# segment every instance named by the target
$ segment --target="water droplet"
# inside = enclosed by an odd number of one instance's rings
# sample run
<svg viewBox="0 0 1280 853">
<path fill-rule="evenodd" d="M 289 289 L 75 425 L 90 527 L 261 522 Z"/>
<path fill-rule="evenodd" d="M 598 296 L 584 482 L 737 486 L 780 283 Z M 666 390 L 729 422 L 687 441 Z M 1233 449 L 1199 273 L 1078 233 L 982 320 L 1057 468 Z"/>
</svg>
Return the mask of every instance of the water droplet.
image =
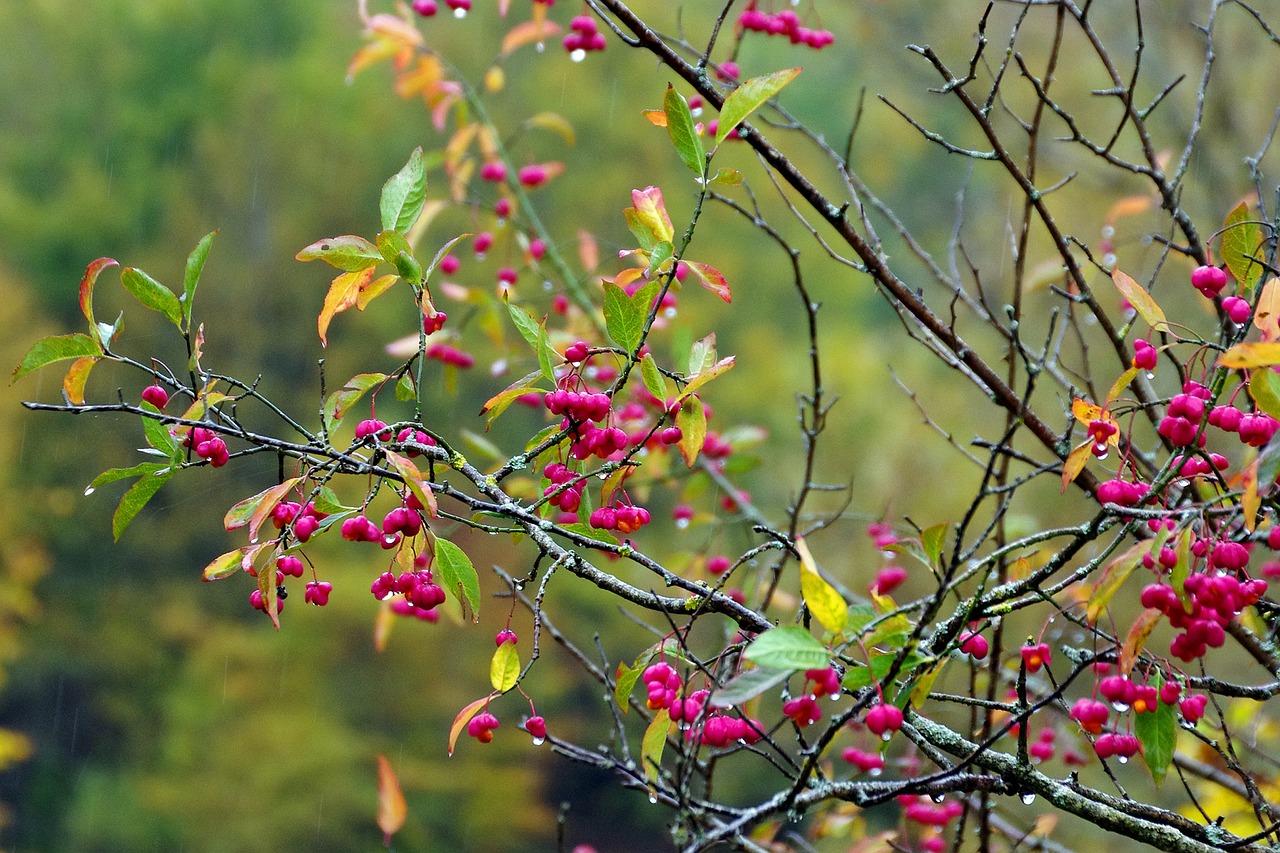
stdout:
<svg viewBox="0 0 1280 853">
<path fill-rule="evenodd" d="M 930 799 L 936 804 L 941 804 L 945 798 L 944 794 L 939 793 L 937 794 L 931 795 Z"/>
<path fill-rule="evenodd" d="M 461 19 L 466 17 L 467 9 L 459 7 L 454 10 L 454 14 L 455 18 Z"/>
<path fill-rule="evenodd" d="M 485 260 L 485 252 L 477 252 L 475 255 L 476 260 L 481 262 Z"/>
<path fill-rule="evenodd" d="M 689 527 L 690 523 L 689 519 L 682 518 L 675 521 L 675 526 L 679 529 L 685 529 Z"/>
<path fill-rule="evenodd" d="M 88 486 L 84 491 L 84 495 L 87 496 L 91 495 L 95 492 L 95 488 L 92 486 Z"/>
<path fill-rule="evenodd" d="M 570 52 L 570 57 L 571 61 L 578 63 L 582 62 L 586 56 L 586 52 L 581 49 L 576 49 Z M 656 802 L 656 798 L 652 801 Z"/>
<path fill-rule="evenodd" d="M 1123 765 L 1123 764 L 1127 764 L 1129 760 L 1128 756 L 1121 755 L 1117 757 L 1118 762 Z"/>
<path fill-rule="evenodd" d="M 675 308 L 668 308 L 663 310 L 663 314 L 667 319 L 673 318 L 678 314 Z"/>
<path fill-rule="evenodd" d="M 1129 705 L 1123 702 L 1112 702 L 1111 705 L 1112 709 L 1118 713 L 1123 713 L 1129 711 Z"/>
<path fill-rule="evenodd" d="M 532 740 L 534 746 L 540 746 L 545 742 L 545 738 L 539 737 L 534 737 Z"/>
<path fill-rule="evenodd" d="M 1154 380 L 1155 376 L 1154 372 L 1153 372 L 1148 371 L 1145 375 L 1148 380 Z"/>
<path fill-rule="evenodd" d="M 1103 444 L 1101 452 L 1095 452 L 1094 454 L 1096 458 L 1100 461 L 1107 460 L 1109 453 L 1109 448 Z"/>
<path fill-rule="evenodd" d="M 882 768 L 873 768 L 868 771 L 868 775 L 872 777 L 879 777 L 882 773 Z"/>
<path fill-rule="evenodd" d="M 1108 253 L 1103 256 L 1102 265 L 1109 267 L 1114 266 L 1117 260 L 1117 256 L 1113 253 Z"/>
<path fill-rule="evenodd" d="M 541 41 L 537 42 L 535 47 L 537 52 L 541 53 L 545 51 L 545 43 Z"/>
<path fill-rule="evenodd" d="M 650 803 L 656 805 L 658 801 L 658 797 L 657 797 L 656 793 L 651 791 L 648 798 Z"/>
<path fill-rule="evenodd" d="M 886 731 L 881 735 L 881 740 L 885 742 L 889 742 L 892 738 L 892 732 Z"/>
<path fill-rule="evenodd" d="M 1102 228 L 1101 233 L 1104 238 L 1109 238 L 1114 236 L 1115 232 L 1114 227 L 1110 225 L 1106 225 Z"/>
<path fill-rule="evenodd" d="M 549 280 L 544 280 L 542 284 L 544 291 L 550 292 L 554 287 L 553 283 Z"/>
<path fill-rule="evenodd" d="M 1025 805 L 1029 805 L 1033 804 L 1036 798 L 1035 794 L 1031 792 L 1027 792 L 1022 794 L 1020 798 L 1022 803 Z"/>
</svg>

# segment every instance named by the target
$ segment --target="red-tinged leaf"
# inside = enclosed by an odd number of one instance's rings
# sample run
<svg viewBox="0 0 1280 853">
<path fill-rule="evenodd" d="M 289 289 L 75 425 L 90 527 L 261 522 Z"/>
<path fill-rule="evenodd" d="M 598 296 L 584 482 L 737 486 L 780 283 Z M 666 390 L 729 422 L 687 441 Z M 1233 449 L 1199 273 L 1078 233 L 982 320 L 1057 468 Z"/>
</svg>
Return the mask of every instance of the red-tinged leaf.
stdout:
<svg viewBox="0 0 1280 853">
<path fill-rule="evenodd" d="M 734 367 L 736 360 L 736 356 L 727 356 L 689 378 L 680 394 L 681 401 L 695 392 L 710 381 Z"/>
<path fill-rule="evenodd" d="M 182 416 L 182 420 L 202 420 L 208 410 L 230 398 L 226 394 L 210 390 L 212 386 L 212 382 L 200 397 L 191 404 Z M 191 427 L 182 427 L 178 429 L 184 434 L 188 433 Z"/>
<path fill-rule="evenodd" d="M 1080 398 L 1074 398 L 1072 405 L 1072 412 L 1077 421 L 1086 426 L 1091 422 L 1099 418 L 1103 413 L 1103 408 Z"/>
<path fill-rule="evenodd" d="M 651 783 L 657 780 L 668 734 L 671 728 L 671 722 L 668 710 L 664 708 L 657 711 L 647 728 L 642 739 L 641 759 L 646 777 Z"/>
<path fill-rule="evenodd" d="M 358 310 L 363 311 L 375 299 L 387 291 L 400 277 L 395 274 L 387 274 L 377 278 L 361 288 L 357 297 L 356 306 Z"/>
<path fill-rule="evenodd" d="M 796 538 L 796 546 L 800 564 L 800 581 L 803 598 L 810 612 L 827 631 L 835 635 L 841 634 L 846 626 L 848 617 L 848 605 L 837 591 L 820 573 L 803 536 Z"/>
<path fill-rule="evenodd" d="M 458 738 L 472 718 L 477 714 L 498 694 L 494 693 L 485 696 L 470 703 L 459 712 L 452 723 L 448 743 L 448 755 L 452 755 Z"/>
<path fill-rule="evenodd" d="M 656 127 L 665 128 L 668 126 L 668 119 L 664 110 L 649 109 L 642 111 L 643 117 Z"/>
<path fill-rule="evenodd" d="M 242 572 L 241 560 L 244 555 L 242 549 L 236 549 L 225 553 L 214 559 L 202 570 L 202 581 L 209 582 L 222 579 Z"/>
<path fill-rule="evenodd" d="M 280 630 L 279 611 L 278 590 L 273 571 L 265 570 L 258 573 L 258 588 L 266 607 L 266 612 L 276 630 Z"/>
<path fill-rule="evenodd" d="M 1120 395 L 1137 376 L 1140 371 L 1135 367 L 1131 367 L 1120 375 L 1108 392 L 1106 400 L 1108 406 Z M 1112 436 L 1115 440 L 1114 444 L 1118 444 L 1118 434 Z M 1108 412 L 1107 419 L 1111 417 Z"/>
<path fill-rule="evenodd" d="M 338 269 L 348 272 L 356 272 L 375 266 L 383 260 L 381 254 L 375 245 L 362 237 L 354 235 L 344 235 L 320 240 L 306 247 L 295 255 L 296 260 L 305 262 L 319 259 Z"/>
<path fill-rule="evenodd" d="M 691 261 L 682 261 L 698 279 L 702 286 L 716 295 L 727 303 L 731 302 L 731 293 L 729 284 L 719 270 L 707 264 Z"/>
<path fill-rule="evenodd" d="M 1118 661 L 1121 674 L 1127 676 L 1131 672 L 1149 637 L 1164 615 L 1162 611 L 1153 609 L 1147 607 L 1139 616 L 1131 627 L 1122 646 Z"/>
<path fill-rule="evenodd" d="M 74 361 L 63 380 L 63 389 L 67 399 L 72 405 L 85 405 L 85 388 L 90 372 L 99 359 L 95 357 L 83 357 Z"/>
<path fill-rule="evenodd" d="M 224 518 L 225 529 L 230 531 L 248 525 L 250 542 L 256 542 L 258 530 L 277 504 L 300 482 L 300 478 L 294 477 L 239 502 L 229 509 Z"/>
<path fill-rule="evenodd" d="M 726 97 L 721 109 L 715 141 L 717 145 L 721 144 L 728 135 L 752 114 L 777 94 L 800 73 L 801 68 L 791 68 L 750 79 L 744 82 Z"/>
<path fill-rule="evenodd" d="M 1094 442 L 1090 439 L 1074 448 L 1068 455 L 1063 466 L 1061 485 L 1061 491 L 1065 493 L 1066 489 L 1079 475 L 1084 469 L 1091 454 Z"/>
<path fill-rule="evenodd" d="M 651 186 L 641 190 L 632 190 L 633 207 L 625 211 L 629 228 L 648 252 L 657 244 L 664 242 L 671 243 L 674 238 L 674 228 L 666 210 L 662 192 L 659 188 Z"/>
<path fill-rule="evenodd" d="M 1154 329 L 1160 329 L 1168 327 L 1164 312 L 1147 291 L 1134 279 L 1117 268 L 1112 274 L 1113 283 L 1124 298 L 1129 302 L 1140 317 Z"/>
<path fill-rule="evenodd" d="M 491 660 L 490 669 L 491 684 L 496 692 L 505 693 L 514 687 L 518 679 L 520 671 L 520 661 L 516 642 L 505 642 L 498 646 Z"/>
<path fill-rule="evenodd" d="M 423 44 L 423 36 L 419 29 L 407 20 L 396 15 L 388 13 L 371 15 L 365 22 L 367 31 L 377 36 L 390 39 L 405 47 L 417 47 Z"/>
<path fill-rule="evenodd" d="M 514 382 L 505 389 L 487 400 L 479 413 L 486 417 L 486 431 L 495 419 L 515 400 L 527 393 L 536 392 L 541 392 L 545 393 L 544 389 L 537 387 L 537 381 L 543 375 L 541 370 L 536 370 L 527 374 Z"/>
<path fill-rule="evenodd" d="M 1253 319 L 1253 325 L 1260 330 L 1262 340 L 1268 342 L 1277 340 L 1280 336 L 1280 279 L 1273 277 L 1264 284 L 1255 308 Z"/>
<path fill-rule="evenodd" d="M 392 836 L 403 826 L 407 816 L 407 803 L 394 770 L 386 757 L 380 754 L 377 756 L 378 768 L 378 809 L 377 822 L 384 835 L 384 846 L 390 848 Z"/>
<path fill-rule="evenodd" d="M 103 257 L 93 261 L 87 266 L 79 286 L 79 301 L 81 310 L 88 322 L 91 335 L 97 335 L 98 331 L 93 312 L 92 303 L 93 292 L 96 281 L 102 271 L 108 267 L 118 265 L 117 260 L 107 257 Z"/>
<path fill-rule="evenodd" d="M 1260 368 L 1251 371 L 1248 389 L 1249 396 L 1253 399 L 1258 408 L 1273 417 L 1280 418 L 1280 377 L 1269 368 Z"/>
<path fill-rule="evenodd" d="M 392 58 L 402 51 L 402 47 L 393 41 L 386 39 L 378 39 L 363 46 L 356 51 L 349 63 L 347 70 L 346 80 L 349 85 L 358 73 L 374 65 Z"/>
<path fill-rule="evenodd" d="M 1226 218 L 1221 238 L 1221 256 L 1228 269 L 1240 284 L 1240 296 L 1248 300 L 1252 290 L 1263 274 L 1263 267 L 1255 258 L 1260 258 L 1262 250 L 1262 232 L 1258 223 L 1254 218 L 1247 203 L 1241 202 Z"/>
<path fill-rule="evenodd" d="M 1218 366 L 1234 369 L 1250 369 L 1280 365 L 1280 342 L 1244 342 L 1231 347 L 1218 358 Z"/>
<path fill-rule="evenodd" d="M 1242 498 L 1242 504 L 1243 520 L 1247 531 L 1252 534 L 1256 527 L 1261 501 L 1258 479 L 1258 461 L 1255 457 L 1241 472 L 1244 492 Z"/>
<path fill-rule="evenodd" d="M 387 459 L 402 477 L 406 485 L 427 510 L 431 518 L 439 518 L 439 512 L 435 495 L 429 484 L 425 481 L 417 466 L 409 459 L 397 453 L 387 450 L 385 454 Z"/>
<path fill-rule="evenodd" d="M 599 265 L 599 250 L 597 241 L 591 233 L 585 230 L 580 230 L 578 234 L 578 253 L 580 262 L 587 273 L 593 272 Z"/>
<path fill-rule="evenodd" d="M 1140 564 L 1144 555 L 1150 552 L 1152 546 L 1150 540 L 1136 543 L 1106 566 L 1093 588 L 1088 600 L 1086 616 L 1090 625 L 1094 625 L 1127 579 Z"/>
<path fill-rule="evenodd" d="M 516 25 L 504 36 L 500 52 L 504 56 L 511 54 L 520 47 L 530 44 L 543 43 L 550 39 L 558 38 L 563 29 L 556 23 L 544 20 L 530 20 Z M 534 3 L 534 10 L 541 8 L 541 4 Z"/>
<path fill-rule="evenodd" d="M 391 609 L 392 598 L 388 598 L 380 603 L 375 619 L 374 628 L 374 643 L 375 651 L 381 653 L 385 651 L 388 645 L 390 632 L 398 618 Z"/>
<path fill-rule="evenodd" d="M 689 396 L 682 400 L 677 414 L 676 423 L 682 433 L 678 448 L 687 466 L 692 468 L 705 442 L 707 431 L 705 412 L 700 399 L 695 396 Z"/>
<path fill-rule="evenodd" d="M 102 350 L 97 341 L 86 335 L 77 333 L 67 335 L 46 337 L 36 342 L 28 351 L 18 366 L 13 372 L 13 381 L 49 364 L 63 360 L 102 356 Z"/>
<path fill-rule="evenodd" d="M 375 268 L 371 266 L 362 270 L 344 273 L 334 279 L 325 298 L 323 307 L 318 317 L 318 331 L 322 346 L 327 346 L 327 330 L 334 315 L 356 305 L 362 289 L 368 286 L 372 280 Z"/>
</svg>

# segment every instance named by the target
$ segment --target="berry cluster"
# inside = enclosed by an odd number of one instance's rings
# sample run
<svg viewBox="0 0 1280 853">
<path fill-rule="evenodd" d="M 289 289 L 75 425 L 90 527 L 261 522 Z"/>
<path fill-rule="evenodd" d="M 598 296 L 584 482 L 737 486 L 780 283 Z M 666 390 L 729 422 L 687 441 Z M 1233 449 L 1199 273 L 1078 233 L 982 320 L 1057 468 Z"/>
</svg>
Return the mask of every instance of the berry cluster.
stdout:
<svg viewBox="0 0 1280 853">
<path fill-rule="evenodd" d="M 1149 584 L 1141 593 L 1141 605 L 1164 613 L 1171 625 L 1182 632 L 1175 637 L 1170 646 L 1170 653 L 1183 661 L 1192 661 L 1205 655 L 1208 647 L 1218 648 L 1225 642 L 1225 626 L 1246 607 L 1255 604 L 1266 591 L 1267 583 L 1265 579 L 1247 579 L 1243 581 L 1228 573 L 1193 573 L 1183 582 L 1190 610 L 1185 607 L 1173 587 L 1160 583 Z M 1241 569 L 1249 555 L 1240 543 L 1223 542 L 1214 547 L 1209 564 L 1237 570 Z"/>
<path fill-rule="evenodd" d="M 329 515 L 316 509 L 314 502 L 308 502 L 304 505 L 288 501 L 282 501 L 272 508 L 270 518 L 273 525 L 279 531 L 290 525 L 295 539 L 300 542 L 306 542 L 318 531 L 323 520 Z M 281 560 L 293 560 L 298 562 L 296 577 L 302 577 L 301 562 L 293 557 L 282 557 Z"/>
<path fill-rule="evenodd" d="M 815 30 L 802 26 L 797 15 L 793 10 L 787 9 L 771 14 L 756 9 L 754 3 L 739 16 L 738 22 L 743 30 L 787 37 L 793 45 L 804 44 L 814 49 L 823 49 L 835 41 L 833 33 L 826 30 Z"/>
<path fill-rule="evenodd" d="M 192 427 L 183 442 L 183 446 L 192 448 L 197 455 L 207 460 L 212 467 L 221 467 L 229 462 L 229 452 L 223 439 L 204 427 Z"/>
<path fill-rule="evenodd" d="M 589 524 L 595 529 L 614 530 L 625 535 L 630 534 L 651 522 L 651 515 L 645 508 L 626 503 L 616 502 L 611 505 L 599 508 L 593 511 L 589 518 Z"/>
<path fill-rule="evenodd" d="M 575 473 L 562 463 L 550 463 L 543 469 L 543 476 L 552 483 L 545 488 L 543 493 L 547 498 L 549 503 L 567 513 L 576 513 L 580 505 L 582 493 L 586 480 L 579 480 L 571 486 L 564 486 L 575 479 Z"/>
<path fill-rule="evenodd" d="M 421 569 L 411 572 L 403 572 L 398 577 L 390 571 L 385 572 L 376 579 L 371 586 L 370 591 L 376 599 L 383 600 L 397 594 L 403 596 L 402 601 L 411 607 L 424 612 L 430 612 L 445 601 L 446 596 L 442 587 L 434 583 L 433 576 L 429 570 Z M 405 615 L 417 615 L 415 612 L 402 609 Z"/>
<path fill-rule="evenodd" d="M 581 15 L 573 18 L 570 23 L 570 32 L 563 38 L 563 46 L 576 61 L 580 61 L 587 53 L 595 51 L 603 51 L 607 45 L 607 38 L 599 32 L 594 18 L 586 15 Z"/>
</svg>

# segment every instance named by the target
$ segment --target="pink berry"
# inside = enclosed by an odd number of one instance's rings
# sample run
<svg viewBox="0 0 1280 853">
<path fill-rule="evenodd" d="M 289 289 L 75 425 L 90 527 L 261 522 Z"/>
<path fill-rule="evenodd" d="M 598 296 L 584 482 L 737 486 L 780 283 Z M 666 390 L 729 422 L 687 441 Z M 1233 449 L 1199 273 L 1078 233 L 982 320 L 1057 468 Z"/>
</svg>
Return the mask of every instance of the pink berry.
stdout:
<svg viewBox="0 0 1280 853">
<path fill-rule="evenodd" d="M 446 255 L 439 263 L 439 268 L 441 272 L 447 275 L 451 275 L 456 274 L 460 267 L 460 261 L 455 255 Z"/>
<path fill-rule="evenodd" d="M 141 394 L 141 399 L 145 402 L 149 403 L 158 409 L 164 409 L 168 402 L 169 398 L 168 392 L 158 384 L 154 384 L 145 388 Z"/>
<path fill-rule="evenodd" d="M 545 167 L 538 165 L 531 165 L 521 168 L 518 174 L 518 178 L 521 184 L 527 188 L 535 188 L 546 182 L 548 178 L 548 174 Z"/>
<path fill-rule="evenodd" d="M 313 581 L 307 583 L 304 594 L 304 602 L 319 606 L 325 606 L 328 602 L 332 589 L 332 584 L 324 581 Z"/>
<path fill-rule="evenodd" d="M 1021 657 L 1029 673 L 1036 673 L 1044 666 L 1051 663 L 1052 656 L 1051 651 L 1047 643 L 1041 642 L 1033 645 L 1029 643 L 1020 650 Z"/>
<path fill-rule="evenodd" d="M 545 719 L 541 716 L 533 716 L 526 720 L 524 726 L 526 731 L 532 736 L 536 743 L 541 743 L 546 737 L 547 732 Z"/>
<path fill-rule="evenodd" d="M 1222 299 L 1222 307 L 1224 311 L 1232 321 L 1238 325 L 1241 325 L 1247 322 L 1251 314 L 1251 307 L 1247 301 L 1238 297 L 1233 296 Z"/>
<path fill-rule="evenodd" d="M 871 587 L 874 592 L 879 595 L 888 595 L 907 579 L 907 571 L 901 567 L 891 565 L 882 569 L 877 573 L 876 578 Z"/>
<path fill-rule="evenodd" d="M 1211 266 L 1202 266 L 1195 269 L 1191 275 L 1191 284 L 1206 297 L 1213 298 L 1227 285 L 1228 279 L 1226 272 L 1219 267 Z"/>
<path fill-rule="evenodd" d="M 903 722 L 903 712 L 895 706 L 881 702 L 871 707 L 866 714 L 865 723 L 868 729 L 875 735 L 886 741 L 900 729 Z"/>
<path fill-rule="evenodd" d="M 507 643 L 515 644 L 519 641 L 516 633 L 508 628 L 504 628 L 495 634 L 495 645 L 499 647 Z"/>
</svg>

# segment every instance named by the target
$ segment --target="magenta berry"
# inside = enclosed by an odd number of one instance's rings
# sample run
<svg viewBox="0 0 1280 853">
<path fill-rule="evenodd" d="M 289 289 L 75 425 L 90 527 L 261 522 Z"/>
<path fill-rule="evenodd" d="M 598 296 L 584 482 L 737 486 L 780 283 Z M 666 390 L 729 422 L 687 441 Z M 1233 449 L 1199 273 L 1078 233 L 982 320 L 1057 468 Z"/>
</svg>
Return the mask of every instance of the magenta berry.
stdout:
<svg viewBox="0 0 1280 853">
<path fill-rule="evenodd" d="M 391 439 L 392 433 L 387 427 L 386 423 L 380 420 L 371 418 L 359 422 L 355 429 L 355 436 L 358 441 L 366 438 L 372 436 L 379 441 L 387 441 Z"/>
<path fill-rule="evenodd" d="M 885 763 L 883 758 L 880 754 L 861 750 L 850 746 L 841 753 L 842 758 L 856 767 L 863 772 L 877 773 L 883 769 Z"/>
<path fill-rule="evenodd" d="M 727 571 L 731 566 L 731 561 L 727 556 L 721 555 L 718 555 L 708 558 L 706 566 L 708 572 L 713 575 L 720 575 Z"/>
<path fill-rule="evenodd" d="M 438 269 L 446 275 L 453 275 L 457 273 L 461 265 L 460 261 L 455 255 L 446 255 L 439 263 Z"/>
<path fill-rule="evenodd" d="M 412 10 L 422 17 L 430 17 L 436 15 L 438 11 L 438 6 L 435 0 L 415 0 L 412 4 Z"/>
<path fill-rule="evenodd" d="M 881 702 L 869 708 L 864 721 L 868 729 L 875 735 L 886 741 L 901 728 L 903 721 L 903 712 L 895 706 Z"/>
<path fill-rule="evenodd" d="M 962 653 L 970 656 L 977 660 L 985 659 L 989 653 L 989 642 L 981 634 L 973 632 L 963 632 L 959 638 L 959 648 Z"/>
<path fill-rule="evenodd" d="M 782 710 L 783 714 L 793 720 L 796 726 L 803 728 L 821 719 L 822 713 L 817 701 L 811 695 L 806 695 L 784 702 Z"/>
<path fill-rule="evenodd" d="M 1184 719 L 1193 724 L 1203 717 L 1207 706 L 1208 698 L 1206 694 L 1195 694 L 1182 699 L 1179 705 L 1179 710 Z"/>
<path fill-rule="evenodd" d="M 482 257 L 492 245 L 494 241 L 494 237 L 492 233 L 488 232 L 480 232 L 475 237 L 473 243 L 473 250 L 478 257 Z"/>
<path fill-rule="evenodd" d="M 475 716 L 468 722 L 467 731 L 470 736 L 483 743 L 490 743 L 493 739 L 493 731 L 499 727 L 499 720 L 491 713 L 486 711 Z"/>
<path fill-rule="evenodd" d="M 317 606 L 325 606 L 328 602 L 332 588 L 332 584 L 325 581 L 311 581 L 306 584 L 304 595 L 304 602 Z"/>
<path fill-rule="evenodd" d="M 531 189 L 543 185 L 548 179 L 549 175 L 547 170 L 544 166 L 538 165 L 529 165 L 520 169 L 518 175 L 518 179 L 522 186 Z"/>
<path fill-rule="evenodd" d="M 870 589 L 877 595 L 887 595 L 903 583 L 907 577 L 906 569 L 898 566 L 891 565 L 885 567 L 878 572 Z"/>
<path fill-rule="evenodd" d="M 526 720 L 524 725 L 525 729 L 532 737 L 535 744 L 540 744 L 546 739 L 547 731 L 545 719 L 541 716 L 533 716 Z"/>
<path fill-rule="evenodd" d="M 1247 301 L 1239 297 L 1231 296 L 1223 299 L 1221 304 L 1224 311 L 1231 320 L 1238 325 L 1242 325 L 1248 321 L 1252 312 L 1251 307 Z"/>
<path fill-rule="evenodd" d="M 1028 673 L 1036 673 L 1043 667 L 1050 664 L 1052 659 L 1052 654 L 1047 642 L 1025 645 L 1020 651 L 1021 656 Z"/>
<path fill-rule="evenodd" d="M 1228 284 L 1228 277 L 1225 271 L 1218 267 L 1212 266 L 1202 266 L 1195 269 L 1191 275 L 1191 284 L 1207 298 L 1213 298 Z"/>
<path fill-rule="evenodd" d="M 143 389 L 141 395 L 141 399 L 159 409 L 163 410 L 169 401 L 169 397 L 168 392 L 158 384 L 154 384 Z"/>
<path fill-rule="evenodd" d="M 508 628 L 504 628 L 495 634 L 495 645 L 499 647 L 507 643 L 514 644 L 518 642 L 518 638 L 515 632 Z"/>
</svg>

